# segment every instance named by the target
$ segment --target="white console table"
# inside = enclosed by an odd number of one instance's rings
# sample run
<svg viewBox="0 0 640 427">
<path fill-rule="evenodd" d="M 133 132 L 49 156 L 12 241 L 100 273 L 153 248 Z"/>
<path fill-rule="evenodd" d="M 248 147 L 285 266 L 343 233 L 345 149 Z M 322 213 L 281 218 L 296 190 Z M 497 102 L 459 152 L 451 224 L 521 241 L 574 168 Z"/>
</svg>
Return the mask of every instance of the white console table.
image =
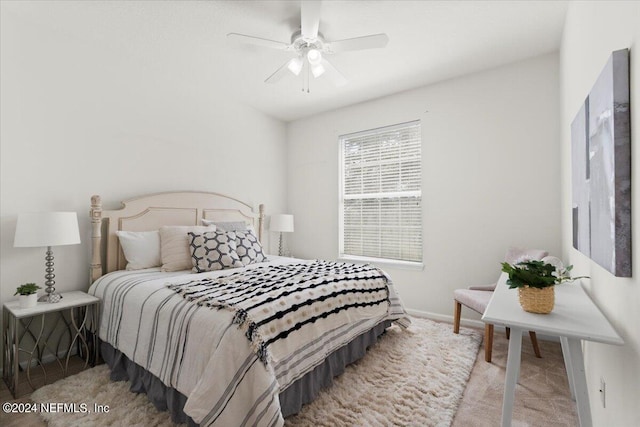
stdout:
<svg viewBox="0 0 640 427">
<path fill-rule="evenodd" d="M 519 306 L 517 289 L 510 289 L 506 284 L 507 276 L 504 272 L 499 280 L 495 290 L 482 319 L 486 323 L 505 326 L 511 328 L 505 380 L 502 415 L 502 427 L 511 427 L 515 390 L 520 368 L 522 333 L 530 330 L 542 334 L 560 337 L 564 360 L 572 396 L 576 403 L 580 426 L 588 427 L 592 425 L 588 393 L 585 375 L 581 340 L 586 340 L 623 346 L 624 342 L 578 282 L 555 286 L 555 305 L 551 314 L 537 314 L 526 312 Z"/>
</svg>

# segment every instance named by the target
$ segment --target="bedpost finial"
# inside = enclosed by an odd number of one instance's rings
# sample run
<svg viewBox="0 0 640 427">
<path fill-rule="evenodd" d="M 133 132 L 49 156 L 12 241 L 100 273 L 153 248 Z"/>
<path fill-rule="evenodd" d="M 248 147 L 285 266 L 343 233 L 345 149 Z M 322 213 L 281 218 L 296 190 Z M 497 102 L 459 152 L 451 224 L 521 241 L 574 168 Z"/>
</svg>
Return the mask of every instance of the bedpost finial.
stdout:
<svg viewBox="0 0 640 427">
<path fill-rule="evenodd" d="M 101 197 L 98 195 L 93 195 L 91 198 L 91 202 L 90 217 L 92 222 L 100 222 L 101 220 L 102 212 Z"/>
<path fill-rule="evenodd" d="M 92 257 L 90 271 L 90 282 L 92 283 L 103 274 L 101 255 L 102 235 L 101 237 L 102 212 L 101 197 L 98 195 L 92 195 L 91 200 L 90 217 L 92 228 L 91 237 L 92 235 Z"/>
</svg>

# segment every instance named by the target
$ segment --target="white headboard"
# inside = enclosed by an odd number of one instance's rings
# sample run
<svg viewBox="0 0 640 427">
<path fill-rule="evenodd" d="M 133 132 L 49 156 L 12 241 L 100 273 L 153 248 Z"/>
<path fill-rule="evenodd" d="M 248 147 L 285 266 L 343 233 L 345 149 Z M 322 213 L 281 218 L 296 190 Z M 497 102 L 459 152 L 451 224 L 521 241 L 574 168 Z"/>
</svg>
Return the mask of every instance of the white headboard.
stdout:
<svg viewBox="0 0 640 427">
<path fill-rule="evenodd" d="M 187 191 L 151 194 L 122 202 L 122 208 L 117 210 L 102 210 L 101 196 L 92 195 L 90 216 L 92 224 L 92 253 L 90 275 L 92 282 L 104 274 L 125 268 L 126 262 L 116 234 L 117 230 L 134 231 L 148 231 L 157 230 L 164 225 L 201 225 L 201 218 L 216 221 L 243 221 L 254 226 L 258 234 L 258 238 L 262 240 L 264 221 L 264 205 L 259 205 L 259 212 L 255 213 L 250 205 L 230 197 L 216 193 Z"/>
</svg>

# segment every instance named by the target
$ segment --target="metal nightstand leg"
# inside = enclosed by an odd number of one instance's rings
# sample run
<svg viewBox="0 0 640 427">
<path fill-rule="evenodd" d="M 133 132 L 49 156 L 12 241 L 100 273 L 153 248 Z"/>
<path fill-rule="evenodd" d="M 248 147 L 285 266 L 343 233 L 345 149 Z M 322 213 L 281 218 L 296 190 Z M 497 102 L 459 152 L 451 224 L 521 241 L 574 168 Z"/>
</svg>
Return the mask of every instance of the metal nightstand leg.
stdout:
<svg viewBox="0 0 640 427">
<path fill-rule="evenodd" d="M 88 366 L 90 358 L 90 353 L 88 344 L 83 334 L 87 331 L 86 327 L 88 316 L 88 308 L 84 309 L 84 314 L 81 325 L 77 325 L 74 314 L 74 310 L 70 310 L 70 315 L 71 323 L 75 329 L 75 334 L 72 339 L 70 345 L 67 355 L 65 365 L 65 377 L 68 367 L 69 360 L 71 353 L 71 351 L 77 339 L 79 348 L 78 355 L 81 356 L 82 352 L 82 345 L 84 345 L 85 353 L 85 360 L 84 369 Z"/>
<path fill-rule="evenodd" d="M 34 353 L 37 353 L 36 361 L 40 366 L 43 371 L 45 383 L 46 383 L 46 371 L 44 368 L 41 357 L 42 355 L 39 346 L 40 341 L 42 338 L 44 330 L 44 325 L 45 315 L 43 314 L 39 317 L 41 317 L 41 323 L 40 330 L 36 339 L 35 340 L 33 349 L 30 352 L 25 349 L 18 349 L 30 355 L 27 361 L 26 370 L 27 381 L 32 389 L 35 389 L 31 380 L 31 368 L 33 360 Z"/>
</svg>

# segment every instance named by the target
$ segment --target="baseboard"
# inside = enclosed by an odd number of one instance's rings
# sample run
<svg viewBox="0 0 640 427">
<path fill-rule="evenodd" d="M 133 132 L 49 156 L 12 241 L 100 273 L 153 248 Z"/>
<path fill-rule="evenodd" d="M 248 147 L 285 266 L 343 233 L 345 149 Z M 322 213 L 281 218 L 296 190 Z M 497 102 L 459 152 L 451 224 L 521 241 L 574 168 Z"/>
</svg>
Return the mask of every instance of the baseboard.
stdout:
<svg viewBox="0 0 640 427">
<path fill-rule="evenodd" d="M 51 353 L 44 355 L 42 360 L 42 364 L 47 364 L 55 361 L 56 360 L 60 360 L 60 362 L 64 364 L 67 355 L 67 351 L 59 351 L 57 358 Z M 19 364 L 21 370 L 25 371 L 27 367 L 28 363 L 27 361 L 20 361 Z M 38 365 L 38 361 L 35 357 L 34 359 L 32 359 L 30 364 L 32 369 Z M 75 348 L 71 350 L 70 358 L 77 354 L 77 349 Z M 0 375 L 4 375 L 3 369 L 4 368 L 0 368 Z"/>
<path fill-rule="evenodd" d="M 448 323 L 453 324 L 453 316 L 412 309 L 406 309 L 407 313 L 411 315 L 416 317 L 427 318 L 435 321 Z M 484 330 L 485 325 L 483 321 L 461 318 L 461 326 L 469 327 Z"/>
<path fill-rule="evenodd" d="M 415 317 L 426 318 L 431 320 L 453 324 L 453 316 L 412 309 L 406 309 L 407 313 Z M 479 320 L 461 318 L 460 322 L 461 326 L 484 330 L 485 323 Z M 555 336 L 550 336 L 541 334 L 537 334 L 537 339 L 549 341 L 560 342 L 559 337 Z M 498 325 L 494 325 L 494 332 L 505 332 L 505 327 Z"/>
</svg>

